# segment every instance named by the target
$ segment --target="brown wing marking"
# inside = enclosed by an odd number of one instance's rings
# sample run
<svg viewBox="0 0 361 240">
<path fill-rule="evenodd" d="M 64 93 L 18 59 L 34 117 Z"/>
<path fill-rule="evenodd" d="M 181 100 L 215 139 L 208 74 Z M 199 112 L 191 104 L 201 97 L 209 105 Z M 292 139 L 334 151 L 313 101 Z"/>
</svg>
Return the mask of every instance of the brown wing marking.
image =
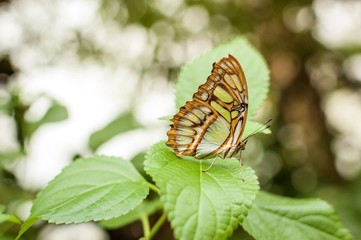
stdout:
<svg viewBox="0 0 361 240">
<path fill-rule="evenodd" d="M 187 155 L 196 156 L 197 147 L 200 143 L 209 126 L 219 117 L 223 117 L 230 125 L 230 132 L 228 137 L 220 147 L 206 156 L 220 155 L 222 157 L 233 156 L 238 151 L 237 147 L 240 143 L 247 116 L 248 102 L 248 91 L 245 76 L 241 67 L 237 60 L 231 54 L 227 58 L 223 58 L 218 62 L 213 64 L 213 68 L 211 74 L 205 83 L 199 86 L 198 90 L 193 96 L 193 100 L 187 102 L 171 120 L 173 123 L 170 130 L 167 132 L 168 138 L 167 145 L 173 148 L 178 156 L 183 156 Z"/>
</svg>

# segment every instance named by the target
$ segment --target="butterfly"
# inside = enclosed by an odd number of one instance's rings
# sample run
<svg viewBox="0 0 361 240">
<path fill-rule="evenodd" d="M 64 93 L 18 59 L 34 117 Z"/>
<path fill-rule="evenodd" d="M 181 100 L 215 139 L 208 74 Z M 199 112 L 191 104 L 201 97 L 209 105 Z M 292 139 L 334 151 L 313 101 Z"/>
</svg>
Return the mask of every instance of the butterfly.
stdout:
<svg viewBox="0 0 361 240">
<path fill-rule="evenodd" d="M 170 130 L 167 133 L 168 139 L 166 144 L 173 149 L 177 156 L 192 156 L 198 159 L 202 159 L 213 158 L 217 156 L 222 158 L 235 157 L 240 157 L 241 151 L 245 149 L 247 139 L 242 140 L 242 135 L 244 131 L 246 123 L 248 110 L 248 90 L 245 75 L 239 62 L 230 53 L 229 56 L 224 58 L 213 64 L 213 68 L 210 75 L 205 83 L 199 86 L 198 91 L 193 95 L 193 99 L 185 103 L 174 116 L 171 120 Z"/>
</svg>

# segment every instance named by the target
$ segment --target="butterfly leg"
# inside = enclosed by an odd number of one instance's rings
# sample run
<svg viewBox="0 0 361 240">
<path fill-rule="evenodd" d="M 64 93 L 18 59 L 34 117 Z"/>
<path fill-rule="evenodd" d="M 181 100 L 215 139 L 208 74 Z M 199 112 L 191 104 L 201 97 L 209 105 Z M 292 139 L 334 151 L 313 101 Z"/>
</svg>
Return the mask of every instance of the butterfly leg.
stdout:
<svg viewBox="0 0 361 240">
<path fill-rule="evenodd" d="M 240 165 L 240 169 L 242 168 L 243 162 L 242 164 L 242 159 L 241 154 L 242 156 L 242 151 L 241 149 L 239 159 Z"/>
<path fill-rule="evenodd" d="M 204 170 L 201 171 L 203 172 L 207 172 L 213 165 L 218 157 L 217 155 L 213 160 L 210 166 L 208 167 Z"/>
</svg>

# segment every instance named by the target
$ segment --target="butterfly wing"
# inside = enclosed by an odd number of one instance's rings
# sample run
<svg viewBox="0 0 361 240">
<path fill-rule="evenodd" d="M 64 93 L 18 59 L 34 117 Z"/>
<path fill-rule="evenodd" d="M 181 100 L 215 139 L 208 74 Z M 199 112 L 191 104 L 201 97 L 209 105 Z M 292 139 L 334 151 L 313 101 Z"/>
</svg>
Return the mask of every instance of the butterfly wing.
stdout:
<svg viewBox="0 0 361 240">
<path fill-rule="evenodd" d="M 239 63 L 233 56 L 229 55 L 228 58 L 223 58 L 218 62 L 213 64 L 213 68 L 211 74 L 207 79 L 206 83 L 202 84 L 193 96 L 193 100 L 187 102 L 171 120 L 173 123 L 167 134 L 169 139 L 166 144 L 174 149 L 175 153 L 179 156 L 193 156 L 197 158 L 210 158 L 218 155 L 223 158 L 227 157 L 231 157 L 238 153 L 243 146 L 241 139 L 242 134 L 244 130 L 247 116 L 248 104 L 248 93 L 246 81 L 244 73 Z"/>
</svg>

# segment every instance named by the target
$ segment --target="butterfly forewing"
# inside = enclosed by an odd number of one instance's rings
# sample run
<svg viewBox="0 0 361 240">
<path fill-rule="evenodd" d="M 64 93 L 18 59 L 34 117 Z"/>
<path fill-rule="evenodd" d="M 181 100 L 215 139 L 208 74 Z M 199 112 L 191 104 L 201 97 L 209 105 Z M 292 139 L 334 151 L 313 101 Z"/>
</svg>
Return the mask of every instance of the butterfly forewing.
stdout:
<svg viewBox="0 0 361 240">
<path fill-rule="evenodd" d="M 200 159 L 218 156 L 223 158 L 227 157 L 231 157 L 238 153 L 243 147 L 241 137 L 244 130 L 247 116 L 248 104 L 248 94 L 245 76 L 239 63 L 233 56 L 229 55 L 228 58 L 223 58 L 218 62 L 213 64 L 213 68 L 211 73 L 206 82 L 199 87 L 197 92 L 193 96 L 193 100 L 187 102 L 171 120 L 173 123 L 167 134 L 168 138 L 167 145 L 173 148 L 175 152 L 178 156 L 193 156 Z"/>
</svg>

